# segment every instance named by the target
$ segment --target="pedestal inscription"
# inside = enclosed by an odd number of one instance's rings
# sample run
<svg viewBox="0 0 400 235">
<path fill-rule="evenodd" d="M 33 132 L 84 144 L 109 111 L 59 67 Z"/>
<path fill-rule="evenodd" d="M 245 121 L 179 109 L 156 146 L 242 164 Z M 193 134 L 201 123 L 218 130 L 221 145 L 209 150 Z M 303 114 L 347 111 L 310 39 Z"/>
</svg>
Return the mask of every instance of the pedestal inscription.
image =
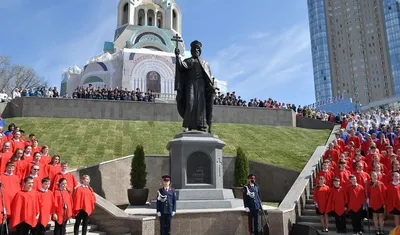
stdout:
<svg viewBox="0 0 400 235">
<path fill-rule="evenodd" d="M 211 184 L 211 170 L 212 168 L 211 161 L 210 157 L 206 154 L 202 152 L 194 152 L 188 157 L 187 164 L 187 184 Z"/>
</svg>

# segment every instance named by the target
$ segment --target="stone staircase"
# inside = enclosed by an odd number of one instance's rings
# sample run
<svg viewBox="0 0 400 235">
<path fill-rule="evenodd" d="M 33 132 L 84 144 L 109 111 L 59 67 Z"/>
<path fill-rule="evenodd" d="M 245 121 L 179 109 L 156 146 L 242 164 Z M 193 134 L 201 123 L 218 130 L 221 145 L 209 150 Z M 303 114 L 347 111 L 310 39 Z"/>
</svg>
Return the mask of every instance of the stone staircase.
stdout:
<svg viewBox="0 0 400 235">
<path fill-rule="evenodd" d="M 88 226 L 87 235 L 106 235 L 106 233 L 97 231 L 97 225 L 93 225 L 89 224 Z M 67 222 L 66 233 L 68 235 L 73 235 L 74 233 L 74 227 L 75 219 L 71 219 Z M 54 231 L 54 223 L 52 220 L 49 224 L 51 229 L 46 231 L 46 235 L 52 235 L 54 234 L 53 229 Z M 81 234 L 82 228 L 82 226 L 80 226 L 80 233 L 78 234 Z"/>
<path fill-rule="evenodd" d="M 322 234 L 333 235 L 337 235 L 336 230 L 334 217 L 330 216 L 329 219 L 329 233 L 325 233 L 321 233 L 322 228 L 320 221 L 319 216 L 316 215 L 313 199 L 313 195 L 310 195 L 306 202 L 305 208 L 302 209 L 301 216 L 298 217 L 298 224 L 308 225 L 316 229 Z M 394 224 L 393 218 L 391 215 L 387 215 L 385 222 L 385 234 L 389 234 L 390 231 L 395 227 Z M 347 234 L 353 234 L 350 217 L 346 218 L 347 226 Z M 371 234 L 375 234 L 374 224 L 373 224 L 372 217 L 369 222 Z M 368 220 L 364 220 L 364 234 L 368 234 Z"/>
</svg>

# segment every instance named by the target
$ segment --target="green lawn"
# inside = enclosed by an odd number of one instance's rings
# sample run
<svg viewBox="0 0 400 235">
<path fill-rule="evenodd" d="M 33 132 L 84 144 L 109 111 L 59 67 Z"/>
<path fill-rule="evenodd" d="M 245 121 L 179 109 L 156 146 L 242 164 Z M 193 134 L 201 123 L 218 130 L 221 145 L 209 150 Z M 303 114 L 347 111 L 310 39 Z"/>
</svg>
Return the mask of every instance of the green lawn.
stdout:
<svg viewBox="0 0 400 235">
<path fill-rule="evenodd" d="M 13 122 L 22 128 L 27 136 L 32 132 L 36 135 L 41 145 L 45 144 L 49 146 L 51 154 L 59 154 L 63 159 L 68 161 L 72 167 L 84 166 L 133 154 L 136 144 L 143 144 L 146 154 L 167 154 L 166 145 L 175 135 L 181 132 L 181 123 L 173 122 L 133 121 L 105 120 L 74 119 L 38 118 L 12 118 L 5 120 L 7 125 Z M 223 150 L 224 155 L 234 156 L 236 152 L 236 147 L 241 146 L 245 151 L 249 159 L 278 165 L 289 169 L 301 170 L 317 146 L 324 144 L 330 132 L 329 130 L 313 130 L 289 127 L 278 127 L 238 124 L 214 124 L 213 129 L 214 133 L 227 144 Z"/>
</svg>

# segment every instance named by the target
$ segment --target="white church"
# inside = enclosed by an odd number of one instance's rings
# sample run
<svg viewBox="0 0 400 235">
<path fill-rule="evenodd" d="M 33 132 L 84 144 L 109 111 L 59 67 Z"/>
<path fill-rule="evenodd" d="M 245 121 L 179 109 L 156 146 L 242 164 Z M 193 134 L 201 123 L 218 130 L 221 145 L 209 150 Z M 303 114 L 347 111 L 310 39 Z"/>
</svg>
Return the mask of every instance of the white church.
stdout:
<svg viewBox="0 0 400 235">
<path fill-rule="evenodd" d="M 97 87 L 119 88 L 122 89 L 147 91 L 149 89 L 168 99 L 174 99 L 175 59 L 174 50 L 176 46 L 176 42 L 171 40 L 177 34 L 182 38 L 182 15 L 178 5 L 172 0 L 120 0 L 118 7 L 118 11 L 117 28 L 114 35 L 114 42 L 105 42 L 104 47 L 103 54 L 92 58 L 81 68 L 75 65 L 63 71 L 61 86 L 61 95 L 66 95 L 70 96 L 78 86 L 86 87 L 90 85 Z M 184 42 L 179 42 L 178 46 L 181 52 L 181 55 L 184 59 L 190 57 L 190 51 L 186 51 Z M 216 85 L 223 94 L 227 89 L 227 82 L 215 80 Z"/>
</svg>

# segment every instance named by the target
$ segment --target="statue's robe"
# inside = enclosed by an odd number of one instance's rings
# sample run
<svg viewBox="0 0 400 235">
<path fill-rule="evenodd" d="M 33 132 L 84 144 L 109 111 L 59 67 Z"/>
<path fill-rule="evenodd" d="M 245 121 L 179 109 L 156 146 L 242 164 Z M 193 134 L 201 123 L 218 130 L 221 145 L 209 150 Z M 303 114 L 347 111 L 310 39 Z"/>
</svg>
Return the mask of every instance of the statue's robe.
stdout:
<svg viewBox="0 0 400 235">
<path fill-rule="evenodd" d="M 201 58 L 196 59 L 192 57 L 181 61 L 179 58 L 176 62 L 175 89 L 177 92 L 176 100 L 179 114 L 183 119 L 183 127 L 190 129 L 197 130 L 206 128 L 206 125 L 211 125 L 212 115 L 212 105 L 214 92 L 214 85 L 209 64 Z"/>
</svg>

